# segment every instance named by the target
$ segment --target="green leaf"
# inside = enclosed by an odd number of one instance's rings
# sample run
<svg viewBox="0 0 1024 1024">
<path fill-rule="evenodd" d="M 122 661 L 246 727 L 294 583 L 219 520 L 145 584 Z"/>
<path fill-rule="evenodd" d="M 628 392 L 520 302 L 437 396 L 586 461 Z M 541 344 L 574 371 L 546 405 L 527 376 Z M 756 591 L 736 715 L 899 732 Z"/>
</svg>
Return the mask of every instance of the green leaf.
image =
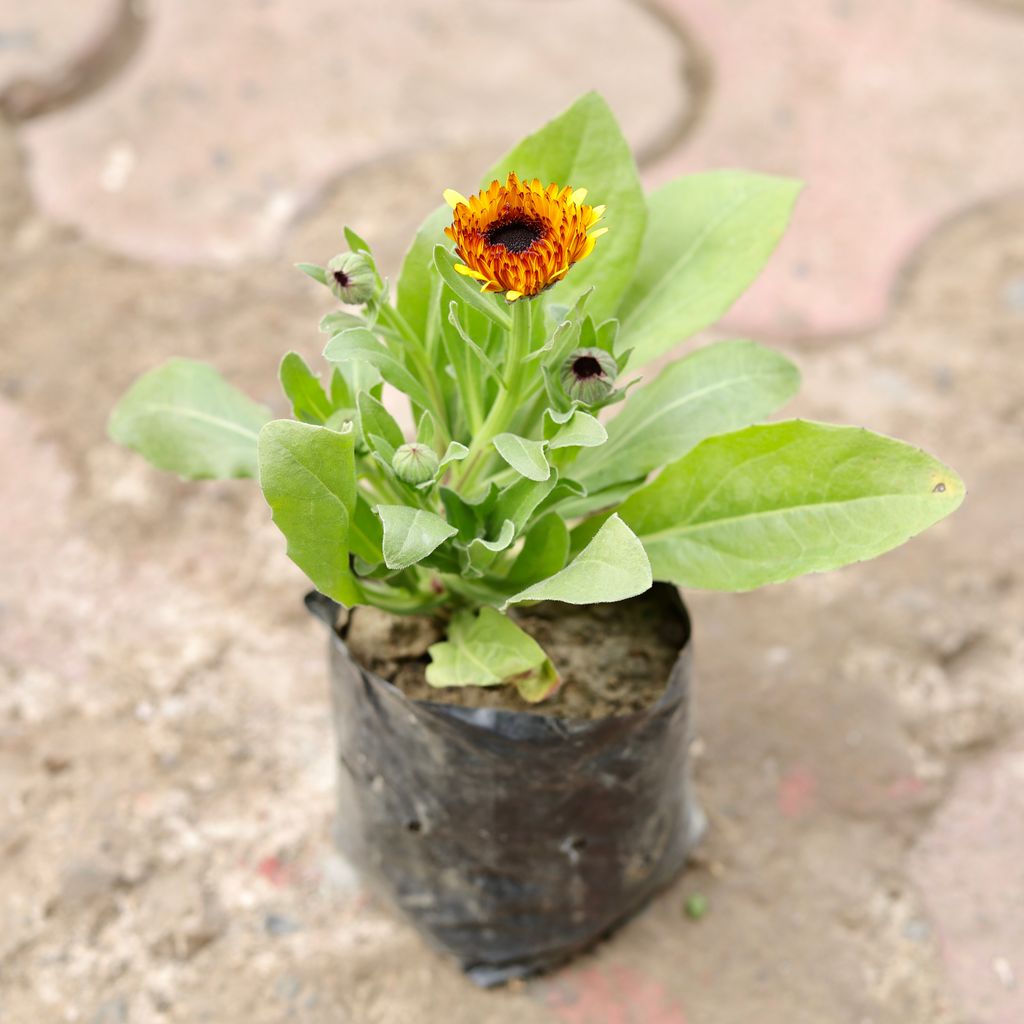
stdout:
<svg viewBox="0 0 1024 1024">
<path fill-rule="evenodd" d="M 523 546 L 511 567 L 505 579 L 518 590 L 529 583 L 552 576 L 564 567 L 569 551 L 569 532 L 562 518 L 557 513 L 547 513 L 539 519 L 526 534 Z"/>
<path fill-rule="evenodd" d="M 451 441 L 439 463 L 439 472 L 450 463 L 464 460 L 469 455 L 469 448 L 457 441 Z"/>
<path fill-rule="evenodd" d="M 362 251 L 368 254 L 373 255 L 368 243 L 350 227 L 346 226 L 344 229 L 344 235 L 351 251 Z"/>
<path fill-rule="evenodd" d="M 525 698 L 534 701 L 542 699 L 557 686 L 557 675 L 540 645 L 506 616 L 490 607 L 482 607 L 476 616 L 470 611 L 461 611 L 454 616 L 449 627 L 448 639 L 429 648 L 431 661 L 426 670 L 426 679 L 429 685 L 436 687 L 471 686 L 491 686 L 506 682 L 515 682 Z"/>
<path fill-rule="evenodd" d="M 424 510 L 398 505 L 378 505 L 376 510 L 383 523 L 383 554 L 385 563 L 389 568 L 399 570 L 419 562 L 446 540 L 457 533 L 457 529 L 440 516 Z"/>
<path fill-rule="evenodd" d="M 273 420 L 261 429 L 258 442 L 260 486 L 271 509 L 274 521 L 286 538 L 288 555 L 308 576 L 321 592 L 347 606 L 360 601 L 359 587 L 349 568 L 350 523 L 355 513 L 356 493 L 353 438 L 351 432 L 340 433 L 326 428 L 287 420 Z"/>
<path fill-rule="evenodd" d="M 554 414 L 551 409 L 546 412 L 552 423 L 545 425 L 545 433 L 550 435 L 547 448 L 554 450 L 569 447 L 578 447 L 591 448 L 603 445 L 609 437 L 606 429 L 595 417 L 577 408 L 569 415 L 568 419 L 560 422 L 564 414 Z"/>
<path fill-rule="evenodd" d="M 361 435 L 367 440 L 372 436 L 377 436 L 385 440 L 392 452 L 404 443 L 404 436 L 401 428 L 382 403 L 367 391 L 361 391 L 357 398 Z"/>
<path fill-rule="evenodd" d="M 494 445 L 499 454 L 516 472 L 530 480 L 539 481 L 547 480 L 551 473 L 551 469 L 544 454 L 545 442 L 526 439 L 510 433 L 501 433 L 494 437 Z"/>
<path fill-rule="evenodd" d="M 441 244 L 434 248 L 434 263 L 444 282 L 465 305 L 477 309 L 504 330 L 508 330 L 511 325 L 510 315 L 500 308 L 494 294 L 481 292 L 478 284 L 474 283 L 474 279 L 464 276 L 455 271 L 452 254 Z"/>
<path fill-rule="evenodd" d="M 429 410 L 425 410 L 420 418 L 416 432 L 416 439 L 418 443 L 425 445 L 429 447 L 433 445 L 436 429 L 436 425 L 433 417 Z"/>
<path fill-rule="evenodd" d="M 324 357 L 333 362 L 364 361 L 375 367 L 385 381 L 392 385 L 420 407 L 426 408 L 430 406 L 430 400 L 423 386 L 393 353 L 377 340 L 371 332 L 364 328 L 351 328 L 332 336 L 325 347 Z"/>
<path fill-rule="evenodd" d="M 649 196 L 647 231 L 636 272 L 619 311 L 622 345 L 634 348 L 631 365 L 642 365 L 721 317 L 761 271 L 782 235 L 801 186 L 797 181 L 736 171 L 720 171 L 679 178 Z"/>
<path fill-rule="evenodd" d="M 620 601 L 644 592 L 652 586 L 651 566 L 643 546 L 634 533 L 617 515 L 612 515 L 601 527 L 590 542 L 570 564 L 556 574 L 529 587 L 510 598 L 508 604 L 528 601 L 552 600 L 575 604 L 590 604 Z"/>
<path fill-rule="evenodd" d="M 291 403 L 294 416 L 303 422 L 322 425 L 330 418 L 334 409 L 318 377 L 308 366 L 298 353 L 290 352 L 283 357 L 279 370 L 279 377 L 284 393 Z"/>
<path fill-rule="evenodd" d="M 650 383 L 632 393 L 620 413 L 608 424 L 608 442 L 597 452 L 582 452 L 574 465 L 574 474 L 593 492 L 645 476 L 653 470 L 676 460 L 705 438 L 753 424 L 779 408 L 798 391 L 800 371 L 782 355 L 752 341 L 735 340 L 708 345 L 669 365 Z"/>
<path fill-rule="evenodd" d="M 489 512 L 487 521 L 489 530 L 494 531 L 506 519 L 510 519 L 514 522 L 517 534 L 523 530 L 535 510 L 553 491 L 557 483 L 557 473 L 552 472 L 548 479 L 541 481 L 533 481 L 527 478 L 521 478 L 501 489 L 493 508 Z"/>
<path fill-rule="evenodd" d="M 319 265 L 307 263 L 298 263 L 294 266 L 303 273 L 317 282 L 322 285 L 327 285 L 327 281 L 325 269 Z"/>
<path fill-rule="evenodd" d="M 452 221 L 452 212 L 448 204 L 442 204 L 432 212 L 419 229 L 410 248 L 404 258 L 397 285 L 396 304 L 398 310 L 418 337 L 425 340 L 429 337 L 428 327 L 432 313 L 436 309 L 442 283 L 434 267 L 434 246 L 445 244 L 446 238 L 442 229 Z"/>
<path fill-rule="evenodd" d="M 586 203 L 607 205 L 608 209 L 602 224 L 609 226 L 609 233 L 598 240 L 595 252 L 572 268 L 552 292 L 560 304 L 571 305 L 578 295 L 591 286 L 597 286 L 590 307 L 601 319 L 614 313 L 635 269 L 646 220 L 645 204 L 632 153 L 604 99 L 590 92 L 534 134 L 527 137 L 491 169 L 482 181 L 485 188 L 494 179 L 504 181 L 509 171 L 514 171 L 522 178 L 539 178 L 545 186 L 554 181 L 561 186 L 586 187 L 589 191 Z"/>
<path fill-rule="evenodd" d="M 655 577 L 688 587 L 740 591 L 871 558 L 892 549 L 952 512 L 963 501 L 964 485 L 952 471 L 927 454 L 907 444 L 854 427 L 833 426 L 796 420 L 748 428 L 704 441 L 625 502 L 618 511 L 640 537 L 650 557 Z"/>
<path fill-rule="evenodd" d="M 361 494 L 357 494 L 355 510 L 350 526 L 350 534 L 349 539 L 351 551 L 369 565 L 376 565 L 383 561 L 382 545 L 383 541 L 383 533 L 381 521 L 373 511 L 367 499 Z"/>
<path fill-rule="evenodd" d="M 210 365 L 185 359 L 173 359 L 139 377 L 116 405 L 108 421 L 108 433 L 113 440 L 140 453 L 156 467 L 190 479 L 252 477 L 257 475 L 257 438 L 261 427 L 270 417 L 269 410 L 251 400 L 229 384 Z"/>
<path fill-rule="evenodd" d="M 505 520 L 497 538 L 492 541 L 481 538 L 475 538 L 466 546 L 469 562 L 473 569 L 480 571 L 484 571 L 491 567 L 499 554 L 511 545 L 515 537 L 515 524 L 510 520 Z"/>
</svg>

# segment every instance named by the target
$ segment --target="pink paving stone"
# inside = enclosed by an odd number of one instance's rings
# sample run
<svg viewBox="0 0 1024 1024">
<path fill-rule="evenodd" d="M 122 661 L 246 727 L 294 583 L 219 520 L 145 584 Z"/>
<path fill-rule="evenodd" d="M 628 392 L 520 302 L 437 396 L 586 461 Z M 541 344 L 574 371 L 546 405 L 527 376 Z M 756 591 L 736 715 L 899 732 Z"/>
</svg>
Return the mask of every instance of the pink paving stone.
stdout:
<svg viewBox="0 0 1024 1024">
<path fill-rule="evenodd" d="M 656 980 L 624 966 L 599 967 L 594 966 L 566 970 L 554 980 L 538 986 L 541 1000 L 562 1024 L 686 1024 L 685 1014 Z"/>
<path fill-rule="evenodd" d="M 649 145 L 687 112 L 678 41 L 651 15 L 627 0 L 547 0 L 543 2 L 454 0 L 376 4 L 234 0 L 151 0 L 148 33 L 131 65 L 105 89 L 80 105 L 32 123 L 24 130 L 32 186 L 45 212 L 80 227 L 102 243 L 137 256 L 175 261 L 234 260 L 271 251 L 287 225 L 331 182 L 351 169 L 381 160 L 398 161 L 415 150 L 487 142 L 496 155 L 592 87 L 603 91 L 637 146 Z M 481 170 L 468 168 L 467 183 Z M 450 182 L 437 182 L 438 195 Z"/>
<path fill-rule="evenodd" d="M 0 0 L 0 95 L 20 82 L 30 81 L 42 84 L 58 80 L 70 64 L 99 49 L 117 24 L 121 0 Z"/>
<path fill-rule="evenodd" d="M 1024 137 L 1024 19 L 966 0 L 775 0 L 657 0 L 684 23 L 709 53 L 714 67 L 712 95 L 692 137 L 649 173 L 652 184 L 695 170 L 736 166 L 801 177 L 808 185 L 790 233 L 766 273 L 730 315 L 730 325 L 763 333 L 814 333 L 847 331 L 868 326 L 884 316 L 899 272 L 915 249 L 943 220 L 975 203 L 1023 186 L 1022 141 Z"/>
<path fill-rule="evenodd" d="M 1020 1024 L 1024 1019 L 1024 749 L 979 761 L 964 769 L 951 796 L 911 855 L 911 874 L 935 921 L 949 977 L 971 1024 Z"/>
</svg>

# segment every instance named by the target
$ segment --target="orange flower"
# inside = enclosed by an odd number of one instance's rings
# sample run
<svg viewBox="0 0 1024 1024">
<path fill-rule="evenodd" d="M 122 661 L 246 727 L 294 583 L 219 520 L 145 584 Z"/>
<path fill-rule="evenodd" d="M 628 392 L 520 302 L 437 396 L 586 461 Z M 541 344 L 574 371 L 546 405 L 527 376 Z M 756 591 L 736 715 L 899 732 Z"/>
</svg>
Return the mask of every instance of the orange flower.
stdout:
<svg viewBox="0 0 1024 1024">
<path fill-rule="evenodd" d="M 453 190 L 445 190 L 444 197 L 454 211 L 453 224 L 445 229 L 447 236 L 455 242 L 457 255 L 465 262 L 454 265 L 457 272 L 480 281 L 483 292 L 504 292 L 507 301 L 537 294 L 561 279 L 573 265 L 590 254 L 598 237 L 608 230 L 604 227 L 591 231 L 604 214 L 605 206 L 592 207 L 583 204 L 587 189 L 560 188 L 554 182 L 545 189 L 538 179 L 522 183 L 514 173 L 510 173 L 504 186 L 495 179 L 490 187 L 467 199 Z"/>
</svg>

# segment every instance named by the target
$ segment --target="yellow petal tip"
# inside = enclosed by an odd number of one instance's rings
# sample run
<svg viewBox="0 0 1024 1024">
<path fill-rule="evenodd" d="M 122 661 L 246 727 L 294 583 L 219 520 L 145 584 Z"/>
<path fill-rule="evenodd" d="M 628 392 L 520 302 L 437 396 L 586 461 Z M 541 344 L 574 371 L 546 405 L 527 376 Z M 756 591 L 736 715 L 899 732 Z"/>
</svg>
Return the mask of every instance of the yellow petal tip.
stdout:
<svg viewBox="0 0 1024 1024">
<path fill-rule="evenodd" d="M 468 205 L 466 198 L 460 193 L 453 189 L 446 189 L 443 193 L 443 198 L 453 210 L 457 205 Z"/>
</svg>

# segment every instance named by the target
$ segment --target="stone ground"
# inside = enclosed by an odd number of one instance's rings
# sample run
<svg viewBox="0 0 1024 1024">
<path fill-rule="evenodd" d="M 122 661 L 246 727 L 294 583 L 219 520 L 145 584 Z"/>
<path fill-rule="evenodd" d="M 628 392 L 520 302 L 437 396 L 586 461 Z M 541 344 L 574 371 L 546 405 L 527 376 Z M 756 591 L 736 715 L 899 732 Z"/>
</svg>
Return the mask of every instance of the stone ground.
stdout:
<svg viewBox="0 0 1024 1024">
<path fill-rule="evenodd" d="M 1017 0 L 839 0 L 818 4 L 748 0 L 437 0 L 431 5 L 158 0 L 0 0 L 0 809 L 0 1022 L 393 1024 L 1020 1024 L 1024 1019 L 1024 416 L 1024 175 L 1019 96 L 1024 92 L 1024 5 Z M 478 992 L 367 895 L 329 844 L 333 772 L 322 636 L 300 607 L 305 587 L 251 484 L 182 485 L 104 440 L 106 413 L 133 375 L 173 353 L 206 357 L 257 398 L 277 406 L 276 358 L 287 345 L 314 357 L 323 296 L 288 264 L 331 255 L 346 220 L 372 240 L 389 268 L 444 186 L 467 188 L 497 151 L 591 86 L 604 92 L 620 116 L 651 184 L 688 168 L 735 165 L 802 174 L 810 188 L 776 265 L 730 318 L 732 326 L 778 342 L 805 370 L 799 414 L 861 423 L 924 445 L 960 469 L 971 493 L 959 514 L 908 546 L 871 564 L 743 596 L 693 594 L 699 670 L 698 784 L 713 827 L 692 870 L 635 922 L 561 974 L 494 993 Z M 683 903 L 696 892 L 710 901 L 701 921 L 687 919 Z"/>
</svg>

